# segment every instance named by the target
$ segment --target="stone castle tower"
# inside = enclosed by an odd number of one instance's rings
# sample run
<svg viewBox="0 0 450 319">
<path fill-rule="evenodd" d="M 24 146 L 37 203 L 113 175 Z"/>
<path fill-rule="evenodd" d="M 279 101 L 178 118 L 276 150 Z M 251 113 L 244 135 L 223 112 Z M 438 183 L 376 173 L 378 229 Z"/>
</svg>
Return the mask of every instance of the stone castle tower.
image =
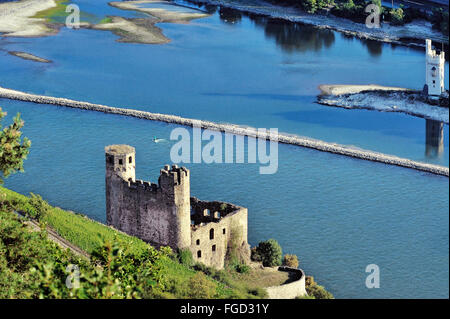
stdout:
<svg viewBox="0 0 450 319">
<path fill-rule="evenodd" d="M 135 149 L 127 145 L 112 145 L 105 148 L 106 162 L 106 210 L 107 224 L 130 235 L 135 236 L 157 247 L 164 246 L 169 246 L 174 249 L 189 249 L 192 253 L 194 260 L 218 268 L 223 268 L 226 257 L 232 246 L 244 262 L 249 261 L 250 251 L 247 241 L 247 209 L 232 204 L 216 201 L 212 202 L 202 201 L 190 196 L 190 171 L 184 167 L 166 165 L 160 172 L 158 184 L 135 179 Z"/>
<path fill-rule="evenodd" d="M 190 223 L 190 194 L 189 171 L 183 168 L 165 166 L 160 175 L 158 185 L 140 180 L 135 180 L 135 149 L 127 145 L 113 145 L 105 148 L 106 156 L 106 207 L 107 223 L 120 230 L 158 246 L 169 246 L 173 248 L 185 248 L 191 245 Z"/>
<path fill-rule="evenodd" d="M 426 39 L 426 85 L 428 89 L 428 94 L 437 96 L 444 92 L 444 74 L 445 56 L 445 52 L 441 51 L 434 50 L 432 47 L 432 43 L 430 39 Z"/>
</svg>

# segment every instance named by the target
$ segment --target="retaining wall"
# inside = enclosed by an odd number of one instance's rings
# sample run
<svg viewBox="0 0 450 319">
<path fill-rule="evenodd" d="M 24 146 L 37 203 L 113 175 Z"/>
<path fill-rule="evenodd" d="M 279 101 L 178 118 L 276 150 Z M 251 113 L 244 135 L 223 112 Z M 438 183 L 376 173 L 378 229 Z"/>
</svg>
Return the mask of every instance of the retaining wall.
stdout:
<svg viewBox="0 0 450 319">
<path fill-rule="evenodd" d="M 293 299 L 299 296 L 306 296 L 305 279 L 305 274 L 302 269 L 298 269 L 287 267 L 279 267 L 277 271 L 282 271 L 291 272 L 295 274 L 296 280 L 290 283 L 278 286 L 274 286 L 266 288 L 268 295 L 269 299 Z"/>
</svg>

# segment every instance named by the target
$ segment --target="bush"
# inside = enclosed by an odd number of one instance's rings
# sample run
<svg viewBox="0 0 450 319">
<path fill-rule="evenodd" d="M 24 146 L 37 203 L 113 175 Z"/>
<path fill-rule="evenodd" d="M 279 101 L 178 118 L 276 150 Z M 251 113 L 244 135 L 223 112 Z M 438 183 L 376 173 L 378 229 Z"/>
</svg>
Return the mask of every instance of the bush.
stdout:
<svg viewBox="0 0 450 319">
<path fill-rule="evenodd" d="M 283 265 L 285 266 L 293 268 L 298 268 L 299 264 L 298 257 L 295 255 L 287 254 L 284 256 Z"/>
<path fill-rule="evenodd" d="M 40 220 L 47 215 L 51 208 L 49 204 L 44 200 L 43 200 L 41 196 L 36 194 L 30 193 L 30 198 L 28 202 L 30 207 L 26 213 L 30 217 Z"/>
<path fill-rule="evenodd" d="M 250 272 L 250 268 L 249 266 L 244 264 L 239 263 L 234 266 L 235 271 L 239 273 L 248 273 Z"/>
<path fill-rule="evenodd" d="M 392 9 L 389 13 L 390 15 L 391 25 L 402 25 L 405 23 L 404 18 L 404 13 L 402 8 L 397 8 L 399 9 Z"/>
<path fill-rule="evenodd" d="M 257 297 L 262 298 L 266 298 L 268 295 L 266 289 L 258 287 L 257 288 L 247 289 L 248 293 Z"/>
<path fill-rule="evenodd" d="M 445 11 L 441 8 L 437 9 L 433 9 L 433 13 L 431 19 L 432 25 L 433 23 L 433 28 L 440 30 L 443 34 L 448 36 L 449 34 L 449 28 L 448 24 L 449 18 L 449 12 Z"/>
<path fill-rule="evenodd" d="M 251 260 L 257 262 L 262 262 L 262 258 L 257 249 L 257 247 L 253 247 L 252 249 L 251 247 Z"/>
<path fill-rule="evenodd" d="M 312 299 L 334 299 L 334 296 L 329 292 L 322 286 L 317 284 L 312 276 L 307 276 L 305 280 L 305 287 L 309 297 L 315 297 Z"/>
<path fill-rule="evenodd" d="M 216 288 L 214 284 L 210 281 L 207 278 L 204 273 L 196 273 L 188 282 L 188 297 L 194 299 L 209 299 L 214 298 L 216 292 Z"/>
<path fill-rule="evenodd" d="M 282 262 L 282 251 L 281 247 L 278 242 L 274 239 L 270 239 L 266 241 L 260 242 L 256 248 L 256 256 L 260 256 L 262 262 L 265 267 L 281 266 Z"/>
<path fill-rule="evenodd" d="M 301 2 L 301 6 L 303 9 L 304 10 L 309 13 L 314 13 L 317 11 L 318 7 L 316 0 L 302 0 Z"/>
<path fill-rule="evenodd" d="M 179 249 L 177 254 L 178 260 L 181 264 L 187 267 L 192 267 L 192 266 L 194 263 L 193 257 L 191 251 L 187 249 Z"/>
</svg>

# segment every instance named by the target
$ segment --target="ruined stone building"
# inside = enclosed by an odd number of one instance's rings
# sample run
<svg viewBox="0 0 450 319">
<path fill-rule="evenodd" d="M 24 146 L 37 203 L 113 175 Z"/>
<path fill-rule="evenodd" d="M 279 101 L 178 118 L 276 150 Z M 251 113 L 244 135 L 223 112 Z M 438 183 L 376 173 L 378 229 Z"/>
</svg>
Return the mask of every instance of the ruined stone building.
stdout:
<svg viewBox="0 0 450 319">
<path fill-rule="evenodd" d="M 160 172 L 158 184 L 135 179 L 135 149 L 127 145 L 112 145 L 105 148 L 106 158 L 106 208 L 107 224 L 130 235 L 135 236 L 157 247 L 164 246 L 169 246 L 174 249 L 189 249 L 192 253 L 194 260 L 219 269 L 223 268 L 226 256 L 232 251 L 245 261 L 249 260 L 250 251 L 247 241 L 247 209 L 232 204 L 215 201 L 211 202 L 199 200 L 190 196 L 190 171 L 184 167 L 166 165 Z"/>
</svg>

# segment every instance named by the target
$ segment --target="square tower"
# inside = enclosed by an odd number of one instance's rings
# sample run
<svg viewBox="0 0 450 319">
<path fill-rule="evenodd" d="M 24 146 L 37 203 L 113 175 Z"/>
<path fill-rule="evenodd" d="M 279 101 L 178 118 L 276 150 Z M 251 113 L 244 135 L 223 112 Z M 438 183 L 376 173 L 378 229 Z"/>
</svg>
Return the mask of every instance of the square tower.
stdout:
<svg viewBox="0 0 450 319">
<path fill-rule="evenodd" d="M 442 94 L 444 91 L 444 76 L 445 54 L 443 51 L 437 51 L 432 48 L 432 43 L 430 39 L 426 39 L 426 84 L 428 88 L 428 94 L 437 96 Z"/>
</svg>

